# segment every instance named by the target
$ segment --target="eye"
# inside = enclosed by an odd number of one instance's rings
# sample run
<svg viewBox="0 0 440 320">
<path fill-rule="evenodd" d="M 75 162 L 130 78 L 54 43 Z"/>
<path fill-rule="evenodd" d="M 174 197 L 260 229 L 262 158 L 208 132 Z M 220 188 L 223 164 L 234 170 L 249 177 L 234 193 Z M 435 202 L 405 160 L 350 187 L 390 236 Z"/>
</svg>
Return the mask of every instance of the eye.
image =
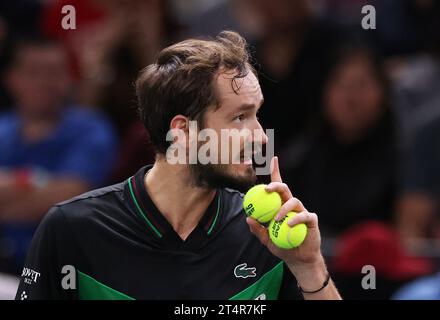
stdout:
<svg viewBox="0 0 440 320">
<path fill-rule="evenodd" d="M 233 119 L 235 120 L 233 121 L 237 122 L 241 122 L 244 118 L 244 114 L 241 114 Z"/>
</svg>

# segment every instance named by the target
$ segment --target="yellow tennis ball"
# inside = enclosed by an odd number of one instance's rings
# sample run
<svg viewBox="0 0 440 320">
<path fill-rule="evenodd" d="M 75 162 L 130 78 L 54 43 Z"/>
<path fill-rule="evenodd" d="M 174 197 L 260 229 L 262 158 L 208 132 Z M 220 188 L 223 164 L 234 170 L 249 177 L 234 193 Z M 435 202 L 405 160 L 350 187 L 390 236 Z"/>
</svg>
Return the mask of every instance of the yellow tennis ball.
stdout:
<svg viewBox="0 0 440 320">
<path fill-rule="evenodd" d="M 273 219 L 273 218 L 280 209 L 282 204 L 280 195 L 276 192 L 268 192 L 265 190 L 266 184 L 260 184 L 250 188 L 244 197 L 243 205 L 246 215 L 251 217 L 261 223 L 266 223 Z"/>
<path fill-rule="evenodd" d="M 303 242 L 307 234 L 307 226 L 303 223 L 290 227 L 287 222 L 297 214 L 294 212 L 289 212 L 284 218 L 277 222 L 274 220 L 272 220 L 269 226 L 269 234 L 270 238 L 275 245 L 281 248 L 286 249 L 291 249 L 300 246 Z"/>
</svg>

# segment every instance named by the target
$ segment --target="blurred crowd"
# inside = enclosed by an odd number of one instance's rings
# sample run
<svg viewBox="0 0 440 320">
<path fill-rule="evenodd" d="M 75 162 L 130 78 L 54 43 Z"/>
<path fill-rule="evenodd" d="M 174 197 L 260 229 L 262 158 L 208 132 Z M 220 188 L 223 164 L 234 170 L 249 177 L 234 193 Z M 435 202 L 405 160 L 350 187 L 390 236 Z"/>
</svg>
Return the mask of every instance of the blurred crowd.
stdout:
<svg viewBox="0 0 440 320">
<path fill-rule="evenodd" d="M 187 37 L 212 36 L 225 29 L 237 30 L 247 38 L 265 99 L 260 115 L 263 128 L 275 128 L 275 153 L 279 156 L 284 180 L 310 211 L 318 213 L 325 245 L 323 249 L 344 298 L 440 298 L 440 278 L 435 272 L 440 269 L 440 235 L 439 212 L 440 184 L 440 2 L 433 0 L 78 0 L 16 0 L 0 2 L 0 272 L 19 274 L 33 233 L 40 220 L 50 206 L 91 189 L 122 181 L 142 166 L 155 160 L 148 136 L 137 116 L 133 83 L 139 71 L 153 61 L 155 54 L 163 47 Z M 361 269 L 366 265 L 375 266 L 377 276 L 377 290 L 363 290 Z M 61 23 L 63 6 L 68 4 L 76 8 L 76 30 L 64 30 Z M 363 30 L 361 8 L 367 4 L 376 7 L 376 29 Z M 420 282 L 409 283 L 421 277 Z"/>
</svg>

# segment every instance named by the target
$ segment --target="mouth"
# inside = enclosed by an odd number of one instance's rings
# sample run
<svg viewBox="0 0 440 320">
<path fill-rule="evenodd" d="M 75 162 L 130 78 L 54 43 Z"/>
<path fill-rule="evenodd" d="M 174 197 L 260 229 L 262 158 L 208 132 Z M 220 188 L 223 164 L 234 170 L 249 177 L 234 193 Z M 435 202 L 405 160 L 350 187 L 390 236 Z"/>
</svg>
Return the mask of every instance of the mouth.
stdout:
<svg viewBox="0 0 440 320">
<path fill-rule="evenodd" d="M 257 146 L 252 146 L 253 149 L 249 149 L 252 147 L 248 146 L 245 146 L 245 148 L 241 150 L 240 154 L 239 155 L 239 163 L 245 165 L 249 166 L 254 164 L 254 158 L 257 154 L 261 153 L 261 149 L 257 148 L 255 147 Z"/>
<path fill-rule="evenodd" d="M 246 157 L 243 155 L 241 155 L 240 158 L 240 164 L 248 165 L 252 165 L 253 163 L 252 156 L 250 157 Z"/>
<path fill-rule="evenodd" d="M 246 165 L 252 165 L 253 163 L 252 159 L 244 159 L 242 163 Z"/>
</svg>

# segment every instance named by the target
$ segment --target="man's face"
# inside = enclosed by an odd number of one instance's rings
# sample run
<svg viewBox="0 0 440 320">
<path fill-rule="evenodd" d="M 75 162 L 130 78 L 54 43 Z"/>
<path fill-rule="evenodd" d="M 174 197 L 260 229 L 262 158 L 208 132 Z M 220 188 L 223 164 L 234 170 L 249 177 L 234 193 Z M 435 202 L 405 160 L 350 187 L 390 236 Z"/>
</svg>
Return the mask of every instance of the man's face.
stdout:
<svg viewBox="0 0 440 320">
<path fill-rule="evenodd" d="M 262 145 L 267 142 L 267 138 L 257 118 L 257 113 L 263 102 L 263 97 L 258 80 L 250 70 L 246 77 L 235 80 L 232 88 L 231 81 L 236 72 L 220 72 L 214 79 L 214 85 L 216 89 L 220 107 L 215 110 L 211 109 L 204 114 L 203 128 L 215 131 L 218 137 L 217 150 L 218 164 L 211 163 L 203 165 L 199 163 L 190 166 L 197 184 L 214 188 L 223 187 L 229 187 L 244 191 L 256 183 L 256 176 L 252 161 L 252 154 L 256 152 L 255 145 Z M 228 159 L 227 163 L 220 159 Z"/>
<path fill-rule="evenodd" d="M 362 55 L 354 55 L 343 62 L 343 64 L 336 68 L 326 87 L 324 98 L 324 110 L 328 120 L 337 133 L 341 133 L 355 137 L 363 134 L 379 120 L 384 111 L 384 90 L 373 71 L 374 68 L 368 58 Z"/>
<path fill-rule="evenodd" d="M 16 61 L 9 74 L 8 79 L 8 83 L 9 87 L 18 107 L 24 112 L 28 114 L 38 114 L 51 112 L 56 110 L 63 103 L 71 84 L 66 54 L 61 47 L 49 45 L 51 46 L 24 46 L 21 51 L 17 53 Z"/>
</svg>

